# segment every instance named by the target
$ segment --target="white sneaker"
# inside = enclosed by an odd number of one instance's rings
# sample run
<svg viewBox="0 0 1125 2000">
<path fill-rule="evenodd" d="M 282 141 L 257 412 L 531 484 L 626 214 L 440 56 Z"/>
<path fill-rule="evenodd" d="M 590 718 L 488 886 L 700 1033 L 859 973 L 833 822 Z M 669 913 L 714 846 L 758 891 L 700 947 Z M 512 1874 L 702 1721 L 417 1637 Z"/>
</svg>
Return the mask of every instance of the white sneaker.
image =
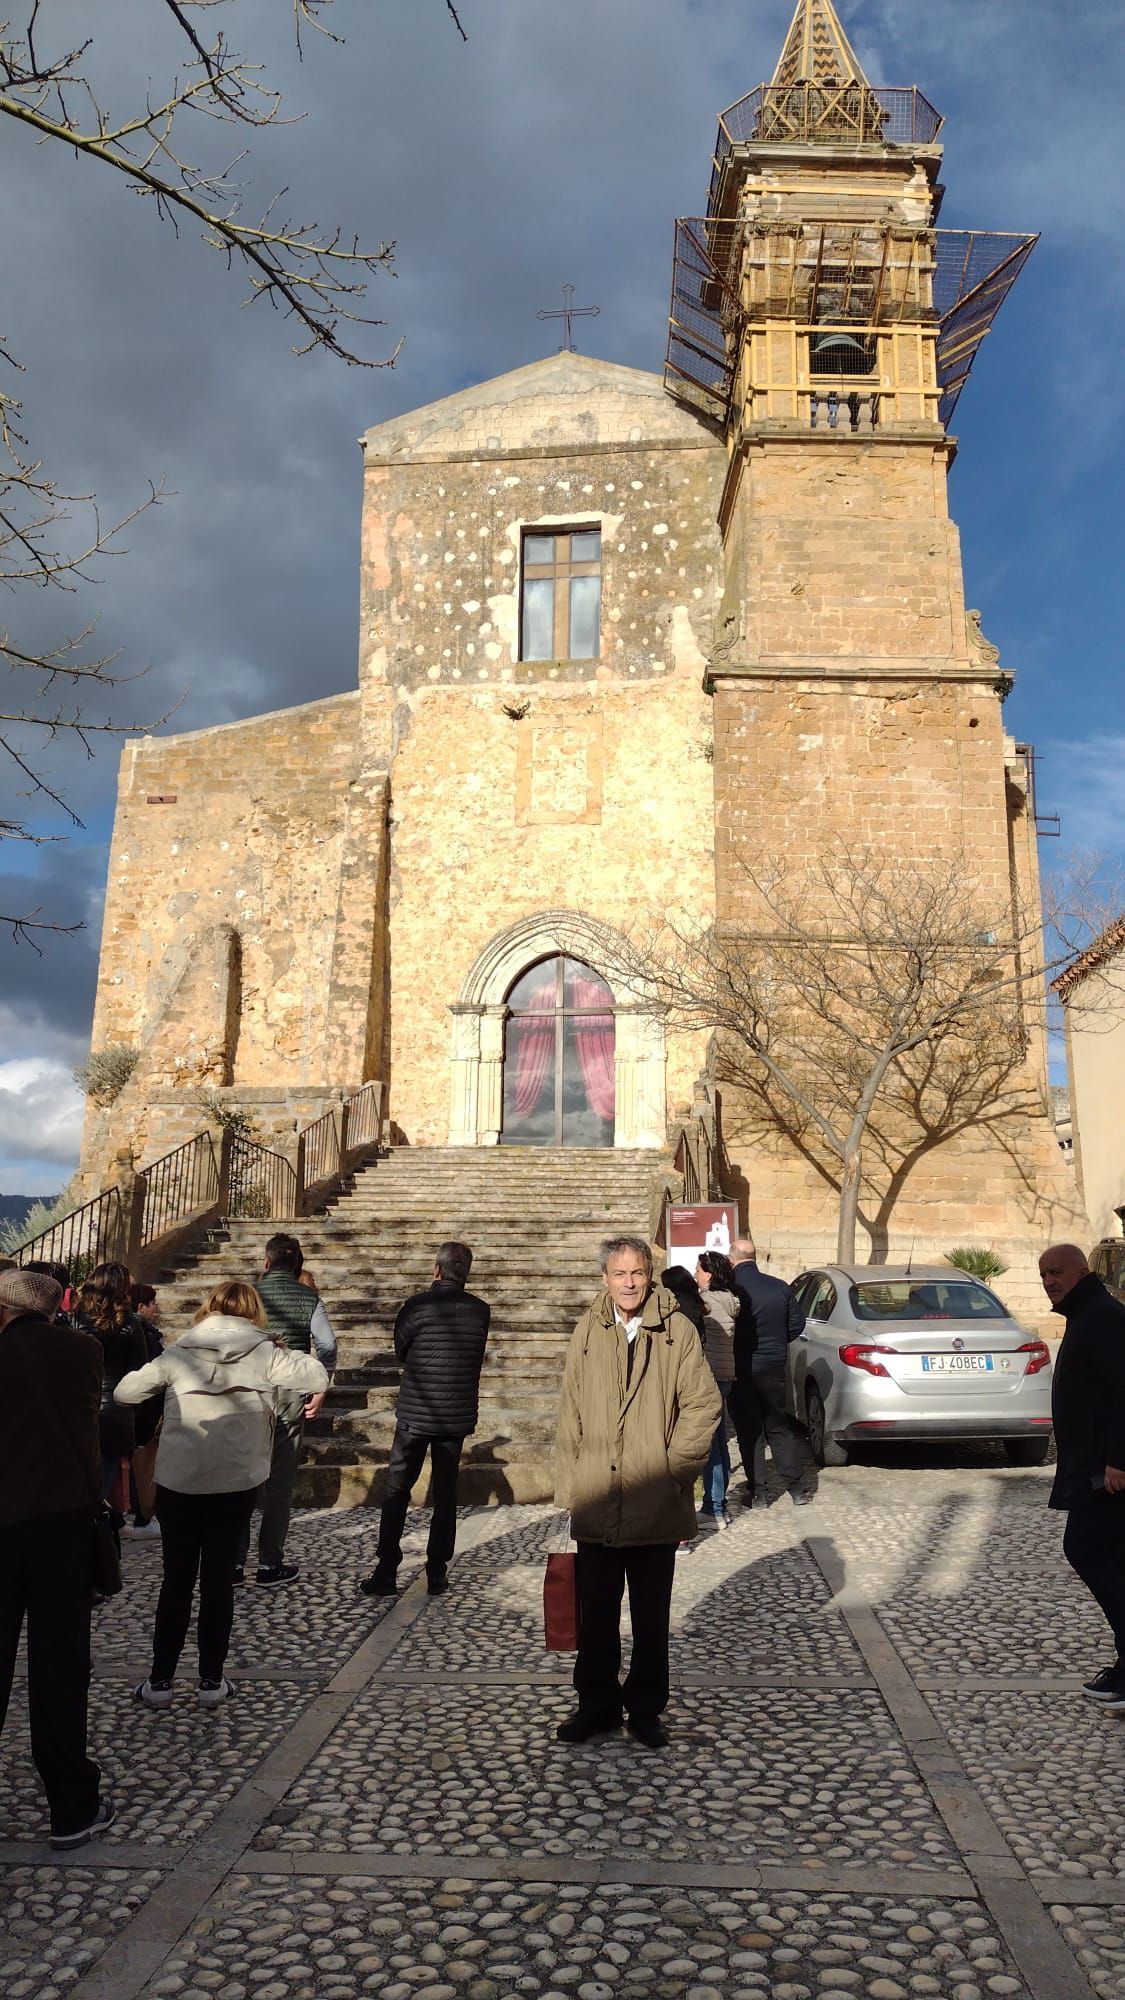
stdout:
<svg viewBox="0 0 1125 2000">
<path fill-rule="evenodd" d="M 150 1709 L 157 1710 L 166 1708 L 172 1703 L 174 1692 L 173 1683 L 160 1681 L 155 1682 L 147 1678 L 134 1689 L 134 1698 Z"/>
<path fill-rule="evenodd" d="M 219 1681 L 201 1680 L 198 1687 L 197 1696 L 198 1703 L 201 1707 L 210 1709 L 218 1706 L 224 1701 L 233 1697 L 234 1693 L 233 1683 L 224 1675 Z"/>
<path fill-rule="evenodd" d="M 154 1518 L 145 1524 L 126 1526 L 123 1532 L 129 1539 L 136 1540 L 160 1539 L 161 1533 L 159 1522 Z"/>
</svg>

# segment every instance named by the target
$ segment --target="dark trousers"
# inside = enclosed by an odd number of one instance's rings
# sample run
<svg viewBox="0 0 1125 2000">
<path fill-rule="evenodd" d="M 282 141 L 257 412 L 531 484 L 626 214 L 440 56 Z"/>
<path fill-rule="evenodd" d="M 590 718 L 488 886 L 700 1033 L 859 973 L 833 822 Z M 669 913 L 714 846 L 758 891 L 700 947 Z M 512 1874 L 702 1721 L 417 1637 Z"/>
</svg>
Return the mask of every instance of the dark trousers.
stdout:
<svg viewBox="0 0 1125 2000">
<path fill-rule="evenodd" d="M 580 1614 L 580 1636 L 574 1676 L 580 1711 L 610 1722 L 619 1722 L 623 1709 L 637 1721 L 655 1720 L 667 1705 L 669 1693 L 669 1627 L 676 1552 L 674 1543 L 618 1547 L 582 1541 L 577 1548 L 577 1574 Z M 623 1592 L 627 1583 L 633 1639 L 630 1668 L 622 1688 L 620 1681 L 621 1651 L 620 1620 Z"/>
<path fill-rule="evenodd" d="M 775 1465 L 786 1486 L 793 1486 L 802 1476 L 802 1461 L 795 1434 L 786 1409 L 786 1370 L 783 1363 L 775 1367 L 753 1370 L 750 1379 L 741 1378 L 736 1381 L 730 1397 L 730 1411 L 736 1432 L 745 1476 L 752 1490 L 760 1493 L 765 1487 L 765 1449 L 768 1441 Z"/>
<path fill-rule="evenodd" d="M 283 1562 L 292 1509 L 293 1495 L 304 1435 L 306 1395 L 302 1392 L 284 1392 L 277 1395 L 270 1471 L 267 1480 L 251 1497 L 261 1508 L 258 1548 L 259 1566 L 278 1569 Z M 239 1539 L 237 1561 L 239 1568 L 245 1565 L 249 1550 L 251 1525 L 249 1511 Z"/>
<path fill-rule="evenodd" d="M 91 1509 L 78 1512 L 40 1517 L 0 1528 L 0 1729 L 7 1713 L 22 1624 L 26 1616 L 28 1697 L 32 1757 L 47 1794 L 52 1834 L 70 1834 L 90 1825 L 99 1806 L 99 1766 L 87 1756 L 87 1700 L 90 1675 L 91 1561 Z"/>
<path fill-rule="evenodd" d="M 377 1567 L 386 1572 L 396 1572 L 401 1560 L 401 1540 L 412 1489 L 422 1471 L 427 1449 L 430 1453 L 433 1509 L 427 1548 L 426 1567 L 430 1574 L 444 1574 L 455 1549 L 458 1468 L 464 1440 L 460 1437 L 439 1438 L 420 1435 L 396 1423 L 380 1520 L 377 1554 Z"/>
<path fill-rule="evenodd" d="M 1125 1496 L 1091 1493 L 1089 1500 L 1084 1499 L 1069 1509 L 1063 1543 L 1063 1554 L 1103 1611 L 1113 1631 L 1119 1661 L 1125 1664 Z"/>
<path fill-rule="evenodd" d="M 187 1636 L 197 1578 L 199 1583 L 198 1646 L 200 1680 L 222 1679 L 233 1621 L 235 1570 L 240 1540 L 247 1530 L 254 1497 L 254 1489 L 227 1493 L 186 1494 L 157 1485 L 155 1512 L 161 1528 L 163 1579 L 156 1610 L 151 1679 L 173 1680 Z"/>
</svg>

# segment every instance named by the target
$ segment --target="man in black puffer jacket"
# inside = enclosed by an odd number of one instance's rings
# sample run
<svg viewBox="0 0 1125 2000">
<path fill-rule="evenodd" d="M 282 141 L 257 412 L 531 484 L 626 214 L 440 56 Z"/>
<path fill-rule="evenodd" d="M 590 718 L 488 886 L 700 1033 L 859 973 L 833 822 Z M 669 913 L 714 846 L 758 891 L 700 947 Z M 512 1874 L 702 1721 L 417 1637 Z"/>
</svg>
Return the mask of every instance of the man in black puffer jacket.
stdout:
<svg viewBox="0 0 1125 2000">
<path fill-rule="evenodd" d="M 455 1547 L 457 1479 L 463 1441 L 477 1426 L 480 1377 L 490 1322 L 490 1306 L 465 1289 L 473 1260 L 469 1246 L 449 1241 L 439 1247 L 431 1288 L 407 1300 L 397 1315 L 394 1331 L 395 1351 L 403 1367 L 386 1488 L 381 1514 L 376 1568 L 360 1587 L 366 1595 L 394 1596 L 403 1528 L 412 1490 L 430 1450 L 433 1508 L 426 1563 L 429 1594 L 436 1595 L 447 1589 L 447 1570 Z"/>
<path fill-rule="evenodd" d="M 734 1336 L 735 1380 L 729 1403 L 748 1487 L 744 1505 L 765 1497 L 765 1446 L 769 1443 L 775 1465 L 795 1505 L 804 1506 L 812 1496 L 802 1487 L 802 1458 L 786 1407 L 786 1372 L 788 1344 L 804 1331 L 805 1317 L 788 1283 L 760 1270 L 753 1241 L 740 1237 L 731 1246 L 731 1259 L 740 1308 Z"/>
<path fill-rule="evenodd" d="M 1058 1464 L 1048 1505 L 1067 1512 L 1063 1554 L 1104 1612 L 1116 1641 L 1116 1661 L 1084 1684 L 1084 1693 L 1111 1709 L 1125 1710 L 1125 1307 L 1112 1297 L 1077 1246 L 1067 1244 L 1051 1246 L 1040 1258 L 1041 1281 L 1053 1308 L 1066 1321 L 1066 1331 L 1055 1362 L 1051 1402 Z"/>
</svg>

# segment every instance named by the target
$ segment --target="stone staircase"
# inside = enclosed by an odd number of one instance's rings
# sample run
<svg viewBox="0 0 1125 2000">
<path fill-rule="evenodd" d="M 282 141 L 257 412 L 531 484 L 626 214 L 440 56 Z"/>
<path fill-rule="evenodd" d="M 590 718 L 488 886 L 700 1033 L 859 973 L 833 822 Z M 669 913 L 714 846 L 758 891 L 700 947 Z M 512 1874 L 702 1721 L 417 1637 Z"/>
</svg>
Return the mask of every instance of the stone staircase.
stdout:
<svg viewBox="0 0 1125 2000">
<path fill-rule="evenodd" d="M 597 1247 L 603 1235 L 623 1231 L 647 1237 L 654 1192 L 671 1171 L 666 1154 L 655 1151 L 399 1148 L 363 1169 L 330 1209 L 291 1225 L 234 1221 L 167 1277 L 160 1287 L 162 1322 L 171 1338 L 184 1328 L 216 1282 L 259 1270 L 263 1243 L 276 1226 L 295 1229 L 340 1341 L 338 1372 L 323 1414 L 309 1423 L 297 1494 L 300 1504 L 354 1506 L 380 1500 L 393 1428 L 399 1371 L 391 1343 L 394 1318 L 402 1299 L 430 1283 L 436 1246 L 444 1237 L 466 1240 L 475 1251 L 470 1287 L 492 1303 L 491 1333 L 482 1380 L 479 1425 L 462 1458 L 461 1498 L 466 1501 L 532 1501 L 551 1496 L 555 1415 L 566 1343 L 577 1316 L 597 1288 Z"/>
</svg>

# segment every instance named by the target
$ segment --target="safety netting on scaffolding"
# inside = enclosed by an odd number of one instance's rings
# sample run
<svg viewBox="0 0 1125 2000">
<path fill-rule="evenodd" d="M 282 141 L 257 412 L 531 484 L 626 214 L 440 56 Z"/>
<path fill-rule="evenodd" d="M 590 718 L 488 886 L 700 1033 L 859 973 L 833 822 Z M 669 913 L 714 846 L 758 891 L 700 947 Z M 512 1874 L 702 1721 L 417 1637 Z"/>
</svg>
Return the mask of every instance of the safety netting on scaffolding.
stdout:
<svg viewBox="0 0 1125 2000">
<path fill-rule="evenodd" d="M 676 229 L 665 381 L 670 393 L 712 421 L 724 425 L 729 418 L 734 370 L 746 327 L 786 319 L 807 327 L 845 326 L 861 336 L 893 323 L 937 324 L 937 366 L 940 420 L 947 425 L 985 336 L 1038 239 L 1035 235 L 947 230 L 911 231 L 874 224 L 841 232 L 825 226 L 761 231 L 742 219 L 680 218 Z"/>
</svg>

